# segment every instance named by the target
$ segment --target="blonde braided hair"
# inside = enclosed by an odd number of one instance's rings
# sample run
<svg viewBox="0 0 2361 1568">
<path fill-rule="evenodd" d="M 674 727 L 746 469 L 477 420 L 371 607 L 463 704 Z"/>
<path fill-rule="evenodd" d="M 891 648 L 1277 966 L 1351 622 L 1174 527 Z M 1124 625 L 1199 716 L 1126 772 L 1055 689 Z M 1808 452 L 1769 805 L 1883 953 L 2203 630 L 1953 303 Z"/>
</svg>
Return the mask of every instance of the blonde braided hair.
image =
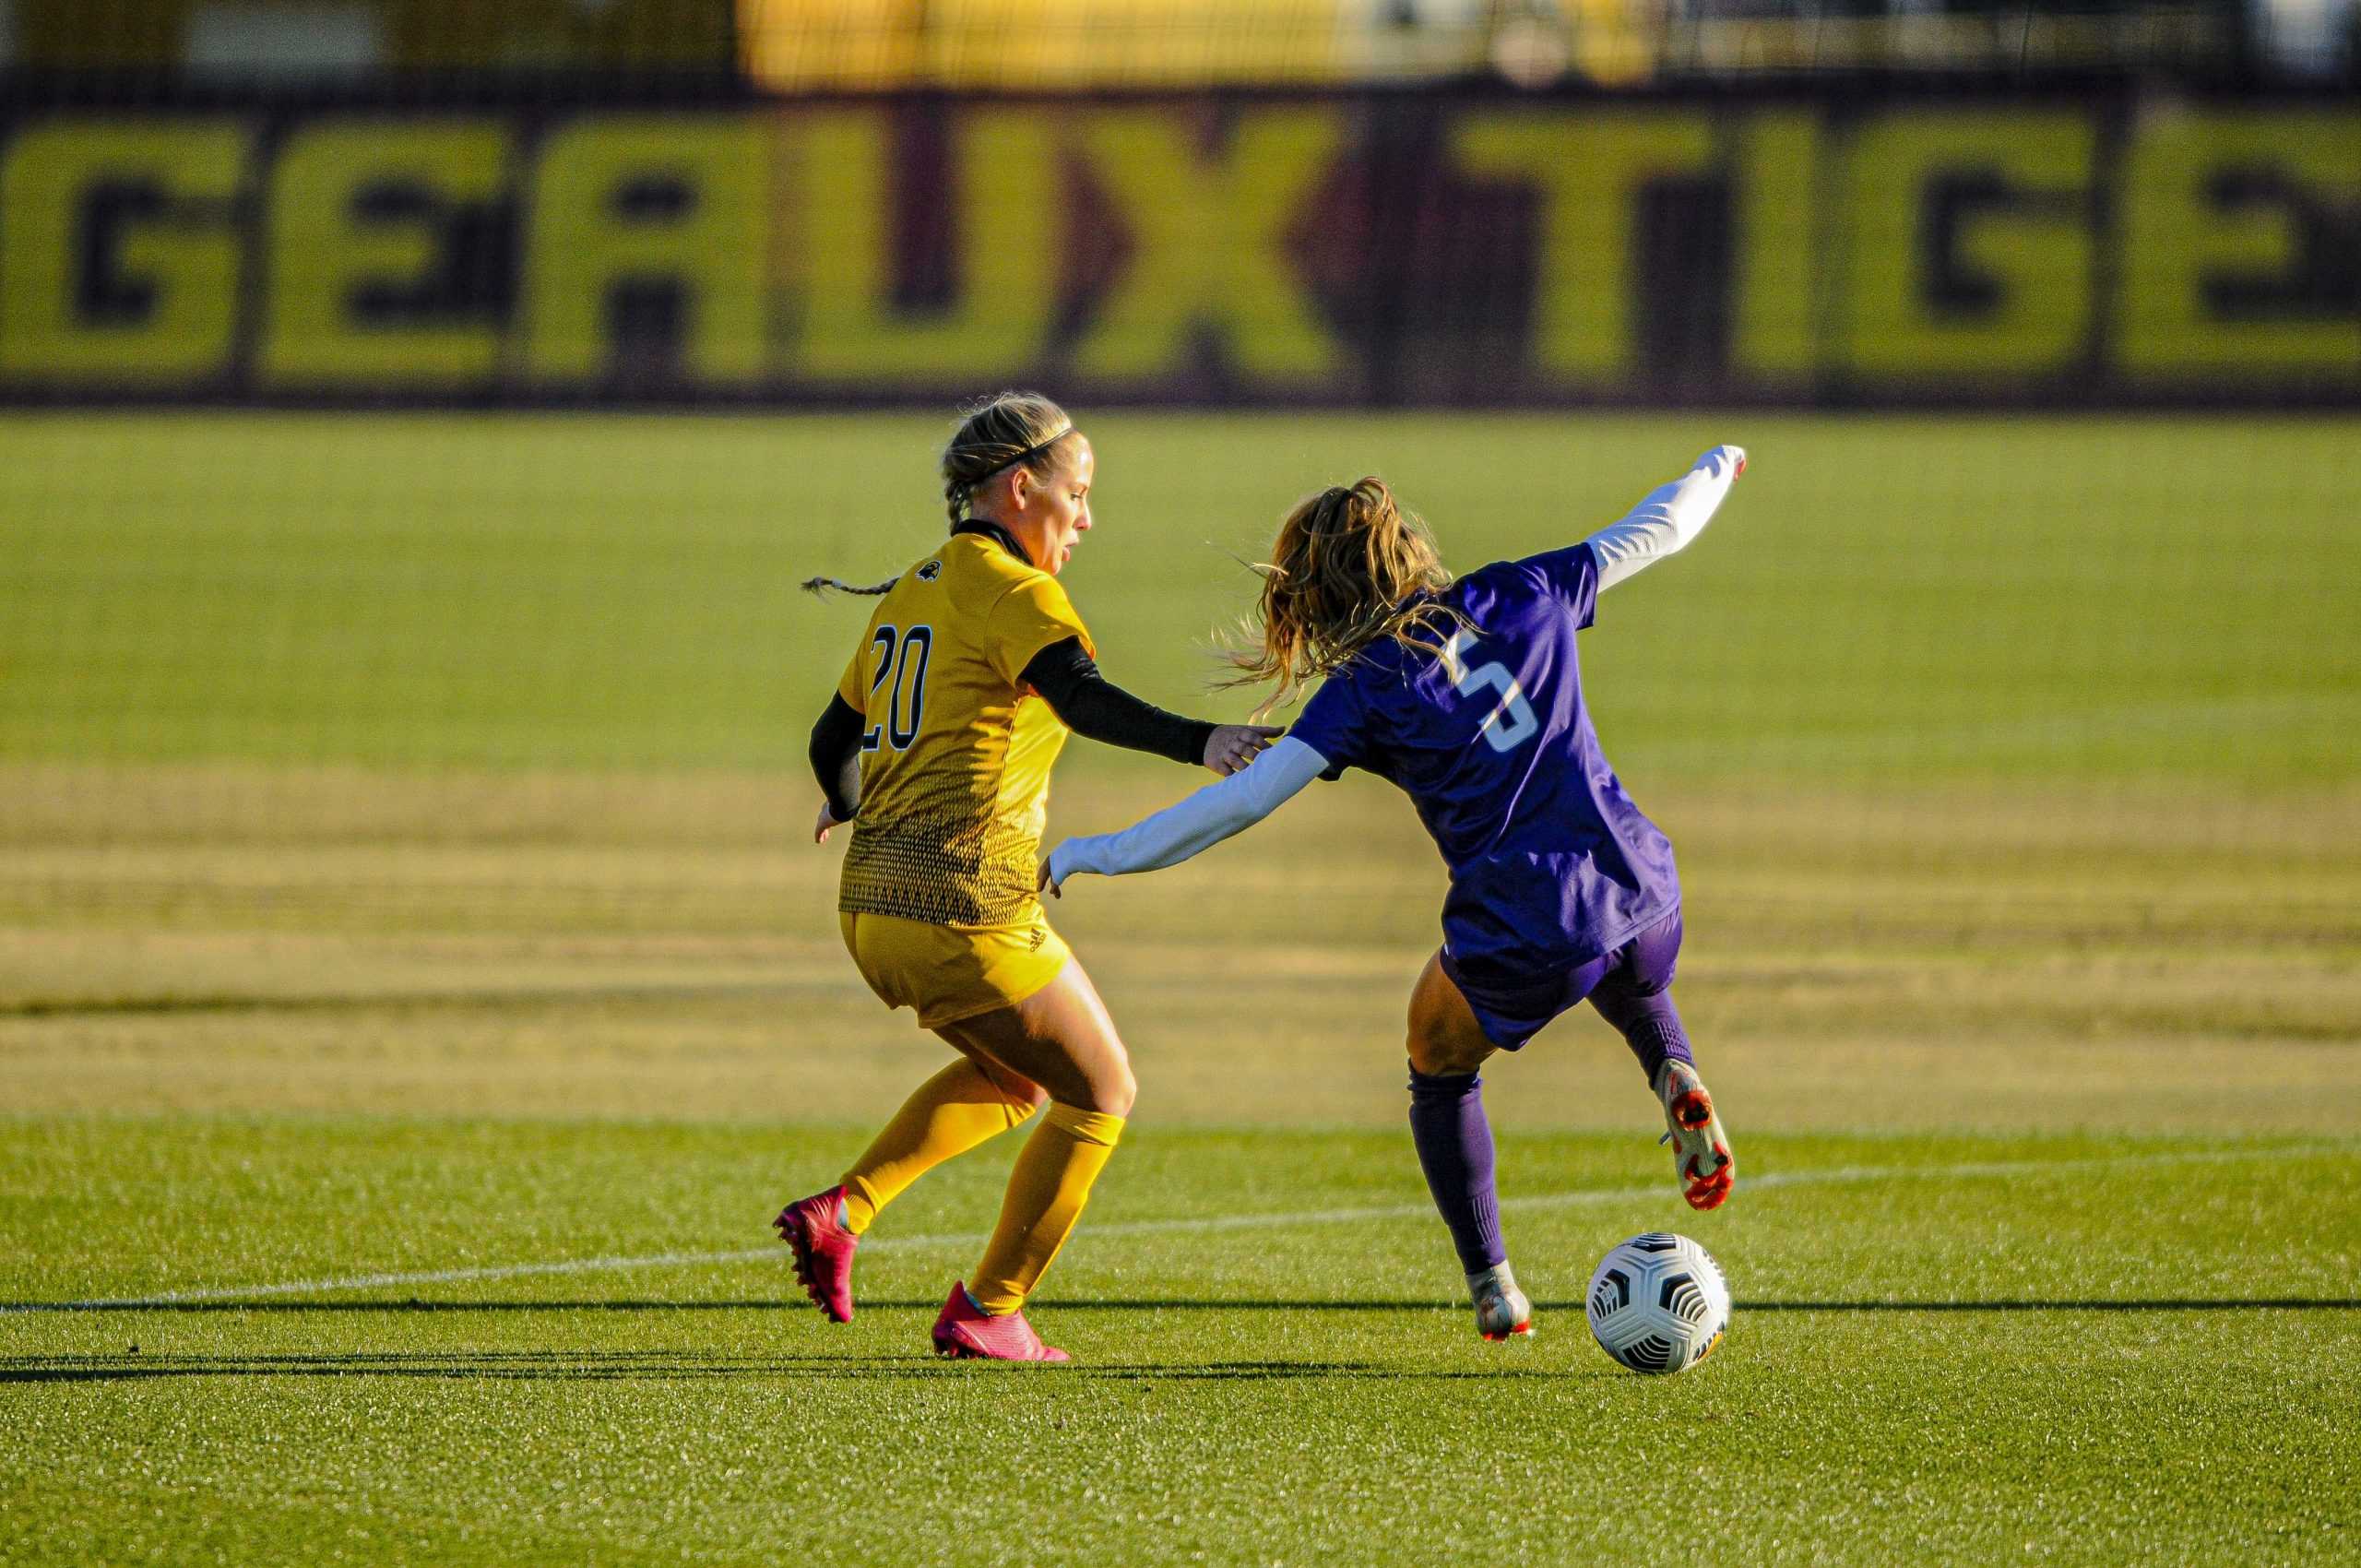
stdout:
<svg viewBox="0 0 2361 1568">
<path fill-rule="evenodd" d="M 954 529 L 966 520 L 973 495 L 986 481 L 1019 462 L 1036 475 L 1047 476 L 1056 470 L 1058 450 L 1076 433 L 1072 420 L 1056 402 L 1038 393 L 1009 390 L 968 405 L 940 459 L 948 518 Z M 831 589 L 860 595 L 880 595 L 892 589 L 897 578 L 872 585 L 856 585 L 825 576 L 807 579 L 800 586 L 818 595 Z"/>
</svg>

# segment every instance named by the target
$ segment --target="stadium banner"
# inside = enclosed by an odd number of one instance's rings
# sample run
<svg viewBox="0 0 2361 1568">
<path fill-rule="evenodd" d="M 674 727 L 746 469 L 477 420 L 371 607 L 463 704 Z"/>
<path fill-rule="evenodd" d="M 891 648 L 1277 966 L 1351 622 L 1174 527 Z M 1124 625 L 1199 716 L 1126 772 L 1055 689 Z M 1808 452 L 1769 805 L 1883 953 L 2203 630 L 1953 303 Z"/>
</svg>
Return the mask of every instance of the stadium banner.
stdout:
<svg viewBox="0 0 2361 1568">
<path fill-rule="evenodd" d="M 10 110 L 0 120 L 0 398 L 14 402 L 812 404 L 936 399 L 1003 384 L 1044 383 L 1073 400 L 1420 405 L 1746 402 L 1831 405 L 2361 403 L 2361 109 L 2331 101 L 2145 103 L 2131 97 L 1571 100 L 1428 92 L 1054 99 L 919 97 L 597 108 L 361 104 Z"/>
</svg>

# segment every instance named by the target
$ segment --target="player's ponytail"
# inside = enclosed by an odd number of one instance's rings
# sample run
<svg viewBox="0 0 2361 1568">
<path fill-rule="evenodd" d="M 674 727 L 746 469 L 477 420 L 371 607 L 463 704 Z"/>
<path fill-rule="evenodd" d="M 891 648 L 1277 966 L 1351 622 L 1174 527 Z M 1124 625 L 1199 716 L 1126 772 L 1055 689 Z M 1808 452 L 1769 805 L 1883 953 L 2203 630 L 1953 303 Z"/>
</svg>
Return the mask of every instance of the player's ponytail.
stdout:
<svg viewBox="0 0 2361 1568">
<path fill-rule="evenodd" d="M 966 520 L 972 497 L 986 481 L 1020 462 L 1036 475 L 1048 476 L 1055 471 L 1058 452 L 1075 433 L 1073 422 L 1057 403 L 1041 394 L 1011 390 L 987 398 L 967 408 L 940 460 L 949 522 L 954 529 Z M 863 587 L 825 576 L 805 579 L 801 588 L 820 596 L 831 591 L 874 596 L 890 591 L 898 578 Z"/>
<path fill-rule="evenodd" d="M 1368 476 L 1350 487 L 1334 486 L 1299 504 L 1283 520 L 1270 562 L 1256 567 L 1264 578 L 1263 592 L 1245 631 L 1251 645 L 1227 656 L 1238 672 L 1226 685 L 1275 684 L 1257 717 L 1285 704 L 1312 680 L 1327 675 L 1381 637 L 1437 654 L 1462 618 L 1434 597 L 1453 580 L 1422 519 L 1401 509 L 1382 480 Z"/>
<path fill-rule="evenodd" d="M 899 577 L 871 585 L 856 585 L 830 576 L 818 576 L 803 580 L 800 586 L 804 590 L 821 598 L 831 591 L 867 596 L 879 596 L 892 590 Z"/>
</svg>

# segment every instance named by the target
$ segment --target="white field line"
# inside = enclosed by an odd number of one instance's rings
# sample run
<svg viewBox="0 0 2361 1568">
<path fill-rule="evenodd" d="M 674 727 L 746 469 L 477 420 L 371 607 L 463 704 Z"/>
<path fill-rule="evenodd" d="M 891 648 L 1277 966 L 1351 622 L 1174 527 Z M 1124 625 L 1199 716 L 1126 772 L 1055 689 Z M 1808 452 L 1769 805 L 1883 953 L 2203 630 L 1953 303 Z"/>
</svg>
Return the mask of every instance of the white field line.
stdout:
<svg viewBox="0 0 2361 1568">
<path fill-rule="evenodd" d="M 784 1260 L 784 1250 L 775 1244 L 759 1248 L 600 1257 L 408 1272 L 390 1272 L 335 1278 L 163 1291 L 139 1297 L 0 1304 L 0 1313 L 124 1310 L 210 1301 L 231 1301 L 429 1285 Z M 2087 1170 L 2236 1162 L 2353 1151 L 2344 1145 L 2277 1148 L 2174 1152 L 2047 1160 L 1997 1161 L 1894 1167 L 1851 1167 L 1770 1174 L 1743 1179 L 1739 1193 L 1895 1180 L 2003 1178 Z M 1076 1241 L 1169 1234 L 1192 1234 L 1418 1218 L 1433 1213 L 1428 1203 L 1109 1223 L 1085 1227 Z M 1501 1208 L 1526 1212 L 1643 1201 L 1665 1196 L 1664 1183 L 1504 1198 Z M 864 1252 L 979 1246 L 988 1240 L 987 1232 L 878 1238 L 864 1244 Z"/>
</svg>

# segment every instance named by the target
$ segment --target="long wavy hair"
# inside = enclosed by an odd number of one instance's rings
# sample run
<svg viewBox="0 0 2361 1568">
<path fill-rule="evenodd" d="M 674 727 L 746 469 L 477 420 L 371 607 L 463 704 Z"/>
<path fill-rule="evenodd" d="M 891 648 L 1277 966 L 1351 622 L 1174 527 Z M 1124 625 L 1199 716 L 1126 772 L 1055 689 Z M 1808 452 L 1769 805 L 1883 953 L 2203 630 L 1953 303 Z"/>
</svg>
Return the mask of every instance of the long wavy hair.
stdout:
<svg viewBox="0 0 2361 1568">
<path fill-rule="evenodd" d="M 1373 476 L 1348 486 L 1333 486 L 1299 503 L 1282 521 L 1270 561 L 1256 567 L 1264 580 L 1260 600 L 1245 628 L 1245 645 L 1226 656 L 1237 673 L 1221 683 L 1229 687 L 1274 683 L 1274 690 L 1256 711 L 1258 717 L 1289 702 L 1310 683 L 1334 672 L 1370 645 L 1384 638 L 1438 655 L 1465 619 L 1437 597 L 1453 580 L 1423 520 L 1399 507 L 1386 484 Z"/>
<path fill-rule="evenodd" d="M 941 456 L 940 467 L 950 526 L 955 529 L 967 518 L 973 495 L 987 481 L 1018 463 L 1043 479 L 1056 472 L 1062 455 L 1076 433 L 1073 421 L 1056 402 L 1039 393 L 1010 390 L 979 400 L 963 409 L 961 420 Z M 825 575 L 808 579 L 801 586 L 816 594 L 831 589 L 863 595 L 879 595 L 890 590 L 897 578 L 872 585 L 855 585 Z"/>
</svg>

